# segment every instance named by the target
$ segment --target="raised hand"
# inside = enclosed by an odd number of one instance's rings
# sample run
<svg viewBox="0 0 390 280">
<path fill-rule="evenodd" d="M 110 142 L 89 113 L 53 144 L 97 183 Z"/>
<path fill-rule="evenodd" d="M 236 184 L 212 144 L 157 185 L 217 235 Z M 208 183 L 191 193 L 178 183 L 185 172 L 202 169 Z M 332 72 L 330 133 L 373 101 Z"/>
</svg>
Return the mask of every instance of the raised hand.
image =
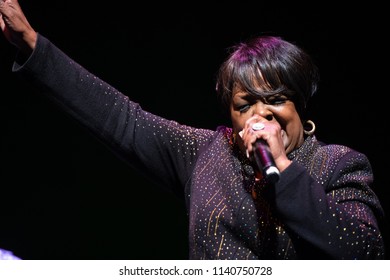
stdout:
<svg viewBox="0 0 390 280">
<path fill-rule="evenodd" d="M 37 34 L 34 29 L 30 25 L 17 0 L 0 0 L 0 27 L 7 40 L 25 54 L 30 54 L 35 47 L 36 42 L 37 38 Z"/>
</svg>

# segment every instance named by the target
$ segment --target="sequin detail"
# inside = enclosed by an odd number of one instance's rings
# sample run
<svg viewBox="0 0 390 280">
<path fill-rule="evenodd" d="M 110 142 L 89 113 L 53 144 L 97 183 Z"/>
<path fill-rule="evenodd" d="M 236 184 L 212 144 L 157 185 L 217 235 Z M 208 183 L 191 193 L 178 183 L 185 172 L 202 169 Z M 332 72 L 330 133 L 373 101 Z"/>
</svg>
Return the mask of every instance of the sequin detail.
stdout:
<svg viewBox="0 0 390 280">
<path fill-rule="evenodd" d="M 262 180 L 255 180 L 254 171 L 250 162 L 233 144 L 232 128 L 220 127 L 215 131 L 187 126 L 157 116 L 143 110 L 137 103 L 130 101 L 128 97 L 78 65 L 39 34 L 36 49 L 25 65 L 15 65 L 14 70 L 20 72 L 29 78 L 33 77 L 57 104 L 106 143 L 132 166 L 162 186 L 171 190 L 184 193 L 189 217 L 189 259 L 296 259 L 315 258 L 352 259 L 384 259 L 384 245 L 377 221 L 384 215 L 379 200 L 370 188 L 373 181 L 371 167 L 366 157 L 362 154 L 340 145 L 325 145 L 312 136 L 307 137 L 302 146 L 288 155 L 291 165 L 281 173 L 281 179 L 273 186 Z"/>
</svg>

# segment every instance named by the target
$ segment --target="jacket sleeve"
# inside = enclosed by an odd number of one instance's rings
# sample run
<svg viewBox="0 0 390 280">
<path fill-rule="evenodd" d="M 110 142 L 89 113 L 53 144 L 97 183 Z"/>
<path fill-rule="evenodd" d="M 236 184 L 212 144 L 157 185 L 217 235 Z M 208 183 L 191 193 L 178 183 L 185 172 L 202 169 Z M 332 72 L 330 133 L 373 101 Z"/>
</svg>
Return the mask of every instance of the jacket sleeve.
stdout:
<svg viewBox="0 0 390 280">
<path fill-rule="evenodd" d="M 370 164 L 365 155 L 344 147 L 330 145 L 323 148 L 316 154 L 309 169 L 305 168 L 295 161 L 284 171 L 280 180 L 272 191 L 274 205 L 281 220 L 293 243 L 299 257 L 303 259 L 384 259 L 384 244 L 380 229 L 379 222 L 383 220 L 383 212 L 379 201 L 370 187 L 373 180 L 373 176 Z"/>
<path fill-rule="evenodd" d="M 169 189 L 180 192 L 190 175 L 195 161 L 198 155 L 199 147 L 206 144 L 210 137 L 215 132 L 183 125 L 152 114 L 143 110 L 140 105 L 130 100 L 128 96 L 122 93 L 87 70 L 73 60 L 43 36 L 38 34 L 37 46 L 30 57 L 25 60 L 17 57 L 12 70 L 32 83 L 45 95 L 81 125 L 89 131 L 129 164 L 144 174 L 153 181 Z"/>
</svg>

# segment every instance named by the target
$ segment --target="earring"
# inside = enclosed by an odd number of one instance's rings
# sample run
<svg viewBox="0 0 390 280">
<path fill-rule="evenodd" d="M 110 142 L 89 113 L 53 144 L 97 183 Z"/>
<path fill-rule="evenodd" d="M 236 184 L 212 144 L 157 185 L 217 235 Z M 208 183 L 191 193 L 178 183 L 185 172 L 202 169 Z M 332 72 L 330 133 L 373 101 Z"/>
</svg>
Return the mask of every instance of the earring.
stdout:
<svg viewBox="0 0 390 280">
<path fill-rule="evenodd" d="M 304 128 L 304 134 L 310 136 L 312 136 L 314 134 L 316 127 L 313 121 L 309 120 L 308 119 L 305 123 Z M 307 128 L 307 126 L 309 126 L 312 128 L 309 130 L 305 129 L 305 124 Z"/>
</svg>

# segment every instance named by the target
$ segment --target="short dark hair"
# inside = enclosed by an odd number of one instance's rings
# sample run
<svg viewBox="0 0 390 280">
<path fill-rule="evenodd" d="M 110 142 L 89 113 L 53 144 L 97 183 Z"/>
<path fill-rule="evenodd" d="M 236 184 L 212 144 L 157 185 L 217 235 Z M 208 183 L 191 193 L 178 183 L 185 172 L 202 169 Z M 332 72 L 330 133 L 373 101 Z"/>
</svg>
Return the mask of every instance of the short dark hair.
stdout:
<svg viewBox="0 0 390 280">
<path fill-rule="evenodd" d="M 302 48 L 279 37 L 266 35 L 267 36 L 259 36 L 240 43 L 232 47 L 229 56 L 221 66 L 217 74 L 216 91 L 225 109 L 229 110 L 234 87 L 238 86 L 244 91 L 251 95 L 257 96 L 278 93 L 282 93 L 289 97 L 293 101 L 302 120 L 310 98 L 315 94 L 318 88 L 319 76 L 318 68 L 314 63 L 311 57 Z"/>
</svg>

